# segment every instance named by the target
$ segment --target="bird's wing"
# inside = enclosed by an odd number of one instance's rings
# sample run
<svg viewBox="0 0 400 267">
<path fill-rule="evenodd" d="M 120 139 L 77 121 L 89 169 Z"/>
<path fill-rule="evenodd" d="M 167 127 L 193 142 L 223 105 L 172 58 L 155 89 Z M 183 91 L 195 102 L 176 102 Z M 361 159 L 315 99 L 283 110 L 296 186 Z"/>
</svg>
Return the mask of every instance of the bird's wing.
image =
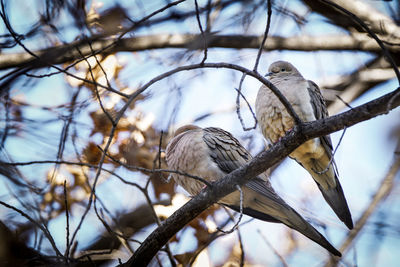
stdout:
<svg viewBox="0 0 400 267">
<path fill-rule="evenodd" d="M 261 175 L 250 180 L 242 187 L 243 197 L 243 213 L 262 220 L 272 222 L 281 222 L 298 231 L 327 249 L 335 255 L 341 255 L 325 238 L 282 199 L 274 191 L 268 180 L 263 180 Z M 205 128 L 203 134 L 203 141 L 207 144 L 211 158 L 223 172 L 228 173 L 242 166 L 252 158 L 249 152 L 230 133 L 218 128 Z M 240 211 L 239 193 L 237 191 L 232 194 L 227 196 L 220 201 L 236 211 Z"/>
<path fill-rule="evenodd" d="M 218 128 L 211 128 L 205 128 L 203 138 L 210 150 L 210 155 L 213 160 L 218 166 L 222 170 L 226 173 L 229 173 L 245 164 L 252 158 L 249 152 L 241 145 L 237 139 L 233 137 L 230 133 Z M 268 177 L 264 174 L 259 175 L 261 176 L 252 179 L 244 185 L 246 187 L 254 191 L 258 194 L 261 194 L 276 203 L 276 202 L 282 205 L 287 205 L 274 191 L 269 182 Z M 267 214 L 248 207 L 244 207 L 244 213 L 253 217 L 272 222 L 279 222 L 281 221 Z M 241 210 L 238 203 L 233 204 L 231 203 L 226 205 L 237 211 Z"/>
<path fill-rule="evenodd" d="M 228 132 L 219 128 L 210 127 L 204 129 L 203 139 L 209 149 L 210 156 L 220 169 L 227 174 L 231 172 L 236 169 L 241 167 L 251 160 L 252 158 L 251 154 L 241 145 L 239 141 Z M 261 173 L 256 177 L 270 185 L 269 178 L 266 173 Z"/>
<path fill-rule="evenodd" d="M 270 180 L 266 181 L 257 177 L 253 179 L 252 179 L 244 185 L 247 187 L 258 193 L 267 197 L 270 199 L 272 199 L 277 202 L 281 202 L 283 204 L 287 205 L 284 201 L 284 200 L 279 197 L 272 187 L 269 181 Z"/>
<path fill-rule="evenodd" d="M 258 177 L 256 177 L 245 184 L 243 189 L 245 196 L 246 200 L 249 196 L 245 195 L 250 193 L 252 196 L 252 201 L 257 202 L 262 205 L 266 205 L 270 207 L 275 207 L 275 210 L 291 209 L 284 200 L 279 197 L 273 189 L 268 181 L 263 180 Z M 244 203 L 243 212 L 245 214 L 258 219 L 270 222 L 274 222 L 278 223 L 282 221 L 280 214 L 274 214 L 273 209 L 270 209 L 275 216 L 272 215 L 260 208 L 253 207 L 252 205 L 245 205 L 248 203 Z M 238 212 L 240 212 L 240 203 L 226 205 Z"/>
<path fill-rule="evenodd" d="M 206 144 L 209 148 L 211 158 L 218 166 L 221 170 L 227 174 L 240 167 L 244 165 L 248 161 L 253 157 L 250 154 L 239 142 L 239 141 L 228 132 L 223 130 L 219 128 L 210 127 L 204 129 L 203 139 Z"/>
<path fill-rule="evenodd" d="M 326 118 L 329 116 L 325 101 L 318 86 L 312 81 L 308 80 L 308 90 L 311 100 L 311 105 L 312 105 L 315 117 L 317 120 L 321 119 Z M 333 148 L 331 139 L 329 135 L 321 137 L 320 138 L 321 142 L 324 147 L 325 151 L 329 154 L 329 157 L 332 157 L 332 152 Z"/>
</svg>

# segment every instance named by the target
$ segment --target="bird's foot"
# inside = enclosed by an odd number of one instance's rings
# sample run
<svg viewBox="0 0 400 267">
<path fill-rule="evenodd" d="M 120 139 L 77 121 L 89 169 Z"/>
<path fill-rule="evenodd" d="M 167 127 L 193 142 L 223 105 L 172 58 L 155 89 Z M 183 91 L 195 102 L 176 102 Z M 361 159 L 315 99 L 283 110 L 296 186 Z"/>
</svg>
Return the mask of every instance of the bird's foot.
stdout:
<svg viewBox="0 0 400 267">
<path fill-rule="evenodd" d="M 293 131 L 294 128 L 293 127 L 291 128 L 285 132 L 285 135 L 289 134 L 292 130 Z"/>
</svg>

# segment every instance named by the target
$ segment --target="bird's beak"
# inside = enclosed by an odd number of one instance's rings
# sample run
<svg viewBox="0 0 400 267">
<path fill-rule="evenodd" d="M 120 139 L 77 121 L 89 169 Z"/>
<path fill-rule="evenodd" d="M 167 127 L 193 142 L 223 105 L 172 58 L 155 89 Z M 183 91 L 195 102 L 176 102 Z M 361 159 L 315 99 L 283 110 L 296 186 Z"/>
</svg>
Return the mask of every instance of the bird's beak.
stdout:
<svg viewBox="0 0 400 267">
<path fill-rule="evenodd" d="M 274 72 L 269 72 L 264 76 L 267 77 L 268 77 L 272 75 L 273 73 Z"/>
</svg>

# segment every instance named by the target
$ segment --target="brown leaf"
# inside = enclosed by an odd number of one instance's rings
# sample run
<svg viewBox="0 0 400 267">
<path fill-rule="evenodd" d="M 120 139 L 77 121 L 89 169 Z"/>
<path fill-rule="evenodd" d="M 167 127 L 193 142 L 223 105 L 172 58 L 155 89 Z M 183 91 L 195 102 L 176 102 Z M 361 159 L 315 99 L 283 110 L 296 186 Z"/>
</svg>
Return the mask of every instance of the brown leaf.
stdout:
<svg viewBox="0 0 400 267">
<path fill-rule="evenodd" d="M 195 234 L 194 234 L 198 242 L 198 246 L 206 244 L 210 236 L 207 226 L 204 223 L 203 219 L 197 218 L 193 220 L 188 224 L 194 229 L 195 229 Z"/>
<path fill-rule="evenodd" d="M 110 8 L 99 14 L 94 11 L 94 9 L 88 14 L 87 18 L 87 22 L 90 27 L 94 27 L 100 32 L 104 34 L 114 34 L 119 32 L 125 24 L 129 22 L 129 17 L 126 12 L 124 8 L 117 4 L 111 8 Z"/>
<path fill-rule="evenodd" d="M 174 255 L 174 257 L 178 262 L 179 263 L 183 266 L 188 266 L 189 262 L 190 263 L 192 256 L 193 258 L 194 253 L 192 252 L 185 252 L 187 253 L 179 254 Z"/>
<path fill-rule="evenodd" d="M 168 174 L 160 173 L 152 173 L 150 176 L 151 182 L 153 186 L 155 194 L 155 195 L 159 200 L 162 193 L 164 193 L 168 194 L 171 198 L 175 193 L 175 183 L 173 179 L 172 179 L 168 182 L 167 183 Z"/>
<path fill-rule="evenodd" d="M 143 167 L 143 168 L 152 169 L 153 165 L 154 153 L 150 152 L 148 148 L 146 146 L 140 145 L 132 138 L 128 139 L 123 140 L 119 146 L 119 150 L 121 155 L 126 161 L 128 165 Z"/>
<path fill-rule="evenodd" d="M 105 136 L 107 136 L 110 132 L 112 125 L 111 121 L 103 111 L 100 109 L 90 113 L 90 118 L 91 116 L 94 126 L 94 127 L 90 135 L 91 136 L 92 136 L 96 133 L 101 133 Z"/>
<path fill-rule="evenodd" d="M 87 162 L 91 164 L 98 164 L 101 158 L 102 153 L 95 143 L 90 141 L 84 149 L 82 153 L 85 160 Z"/>
</svg>

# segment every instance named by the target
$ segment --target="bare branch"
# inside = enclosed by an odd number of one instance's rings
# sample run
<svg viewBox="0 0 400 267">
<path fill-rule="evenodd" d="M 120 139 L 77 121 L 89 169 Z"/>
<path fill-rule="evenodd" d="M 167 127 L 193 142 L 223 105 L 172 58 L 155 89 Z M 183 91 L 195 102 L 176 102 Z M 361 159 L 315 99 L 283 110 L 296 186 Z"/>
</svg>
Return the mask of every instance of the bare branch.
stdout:
<svg viewBox="0 0 400 267">
<path fill-rule="evenodd" d="M 69 215 L 68 196 L 67 191 L 66 180 L 64 180 L 63 188 L 64 190 L 64 199 L 66 218 L 66 249 L 64 254 L 67 265 L 69 263 L 70 249 L 70 245 L 69 240 L 70 234 Z"/>
<path fill-rule="evenodd" d="M 334 0 L 333 3 L 349 11 L 368 24 L 371 30 L 378 34 L 392 36 L 396 38 L 400 38 L 400 27 L 389 17 L 375 9 L 371 2 L 369 3 L 357 0 L 350 1 L 344 0 Z M 302 0 L 314 10 L 331 19 L 336 24 L 350 30 L 355 28 L 354 21 L 345 15 L 343 11 L 339 11 L 326 1 Z M 360 31 L 365 31 L 365 29 L 356 28 Z"/>
<path fill-rule="evenodd" d="M 295 127 L 292 131 L 269 149 L 260 153 L 244 166 L 232 172 L 214 183 L 212 187 L 208 187 L 203 190 L 195 197 L 168 218 L 161 227 L 158 228 L 150 234 L 134 254 L 124 266 L 146 266 L 161 247 L 176 233 L 187 223 L 220 198 L 236 190 L 235 185 L 242 185 L 252 178 L 275 164 L 288 155 L 296 148 L 307 140 L 317 137 L 323 136 L 377 116 L 386 113 L 386 105 L 400 91 L 400 87 L 398 89 L 377 99 L 338 115 L 327 118 L 327 119 L 304 123 Z M 391 108 L 394 108 L 400 105 L 400 97 L 396 97 Z"/>
<path fill-rule="evenodd" d="M 194 0 L 195 4 L 196 13 L 196 17 L 201 34 L 203 40 L 204 46 L 204 53 L 203 60 L 202 58 L 201 64 L 205 62 L 207 58 L 207 51 L 208 53 L 207 42 L 205 36 L 205 34 L 202 26 L 200 17 L 198 4 L 197 0 Z"/>
<path fill-rule="evenodd" d="M 117 118 L 115 121 L 117 122 L 133 100 L 140 94 L 142 93 L 155 83 L 170 76 L 179 72 L 202 68 L 224 68 L 239 71 L 255 78 L 268 87 L 278 98 L 282 103 L 297 124 L 299 124 L 301 121 L 291 105 L 283 94 L 279 90 L 279 89 L 264 77 L 257 72 L 248 69 L 238 65 L 226 63 L 204 63 L 202 64 L 196 64 L 179 67 L 159 75 L 154 78 L 141 87 L 131 94 L 125 106 L 121 109 Z M 110 139 L 112 136 L 110 134 Z"/>
<path fill-rule="evenodd" d="M 94 54 L 87 42 L 90 41 L 94 52 L 97 54 L 102 50 L 101 54 L 108 54 L 117 52 L 140 51 L 155 49 L 172 48 L 195 49 L 203 49 L 205 44 L 201 41 L 203 36 L 196 34 L 156 34 L 126 38 L 119 40 L 118 44 L 111 46 L 116 40 L 109 39 L 83 40 L 60 46 L 31 52 L 53 64 L 59 64 L 82 59 L 76 49 L 78 48 L 85 57 Z M 305 35 L 290 37 L 269 36 L 263 48 L 265 51 L 282 50 L 305 51 L 314 51 L 318 50 L 327 51 L 361 51 L 378 53 L 382 50 L 377 43 L 365 34 L 351 35 L 344 35 L 308 36 Z M 226 48 L 241 49 L 248 48 L 259 49 L 263 36 L 229 35 L 219 35 L 205 32 L 204 37 L 206 39 L 208 48 Z M 47 66 L 42 64 L 31 55 L 27 53 L 15 53 L 11 54 L 3 53 L 0 56 L 0 70 L 8 69 L 28 65 L 38 69 Z M 400 51 L 400 46 L 388 46 L 388 50 L 397 53 Z M 400 42 L 400 40 L 392 40 L 395 42 Z"/>
<path fill-rule="evenodd" d="M 262 238 L 267 245 L 273 252 L 278 258 L 284 267 L 289 267 L 289 266 L 286 261 L 284 257 L 279 253 L 269 241 L 265 235 L 258 229 L 257 231 L 258 233 Z"/>
<path fill-rule="evenodd" d="M 334 95 L 331 101 L 333 101 L 328 108 L 330 114 L 336 114 L 346 107 L 343 101 L 350 103 L 358 97 L 366 92 L 373 87 L 383 82 L 396 77 L 394 71 L 390 68 L 390 64 L 382 57 L 377 57 L 358 68 L 349 74 L 341 77 L 334 82 L 330 82 L 320 83 L 320 87 L 332 89 L 332 95 Z M 336 94 L 340 94 L 341 100 L 336 98 Z M 326 93 L 326 90 L 322 91 Z"/>
<path fill-rule="evenodd" d="M 350 17 L 353 21 L 357 23 L 377 42 L 381 49 L 383 54 L 392 67 L 395 72 L 400 85 L 400 71 L 399 71 L 395 62 L 385 45 L 375 33 L 368 27 L 366 23 L 353 13 L 341 5 L 342 3 L 337 4 L 331 1 L 327 0 L 319 0 L 330 5 L 343 12 Z M 355 9 L 360 8 L 361 4 L 362 3 L 358 2 L 358 7 L 355 7 Z M 396 27 L 396 31 L 400 31 L 400 28 Z M 365 13 L 370 14 L 369 10 Z M 366 6 L 365 9 L 367 9 Z"/>
<path fill-rule="evenodd" d="M 239 213 L 240 213 L 239 217 L 237 221 L 234 225 L 230 230 L 226 231 L 221 228 L 216 228 L 220 231 L 225 234 L 229 234 L 238 229 L 239 223 L 241 222 L 243 215 L 243 192 L 240 186 L 238 185 L 236 185 L 236 189 L 238 190 L 240 194 L 240 198 Z"/>
<path fill-rule="evenodd" d="M 247 130 L 255 129 L 257 125 L 257 119 L 254 112 L 252 111 L 251 107 L 244 96 L 241 91 L 243 82 L 247 74 L 243 73 L 239 83 L 239 86 L 237 90 L 238 93 L 236 99 L 236 112 L 238 116 L 240 122 L 244 131 L 249 131 Z M 267 39 L 271 21 L 272 11 L 272 7 L 271 0 L 268 0 L 267 5 L 268 10 L 267 13 L 267 21 L 262 41 L 261 42 L 257 55 L 255 63 L 253 70 L 255 72 L 257 72 L 258 65 L 260 60 L 265 43 Z M 245 100 L 250 110 L 254 120 L 254 125 L 251 127 L 246 127 L 240 112 L 240 96 L 242 96 Z"/>
<path fill-rule="evenodd" d="M 48 232 L 47 228 L 42 225 L 35 220 L 27 214 L 17 208 L 2 201 L 0 201 L 0 205 L 1 205 L 9 209 L 11 209 L 17 212 L 22 216 L 29 220 L 29 221 L 37 226 L 44 234 L 49 241 L 53 249 L 57 255 L 57 256 L 62 257 L 64 257 L 63 256 L 60 251 L 59 251 L 55 242 L 49 231 Z"/>
</svg>

